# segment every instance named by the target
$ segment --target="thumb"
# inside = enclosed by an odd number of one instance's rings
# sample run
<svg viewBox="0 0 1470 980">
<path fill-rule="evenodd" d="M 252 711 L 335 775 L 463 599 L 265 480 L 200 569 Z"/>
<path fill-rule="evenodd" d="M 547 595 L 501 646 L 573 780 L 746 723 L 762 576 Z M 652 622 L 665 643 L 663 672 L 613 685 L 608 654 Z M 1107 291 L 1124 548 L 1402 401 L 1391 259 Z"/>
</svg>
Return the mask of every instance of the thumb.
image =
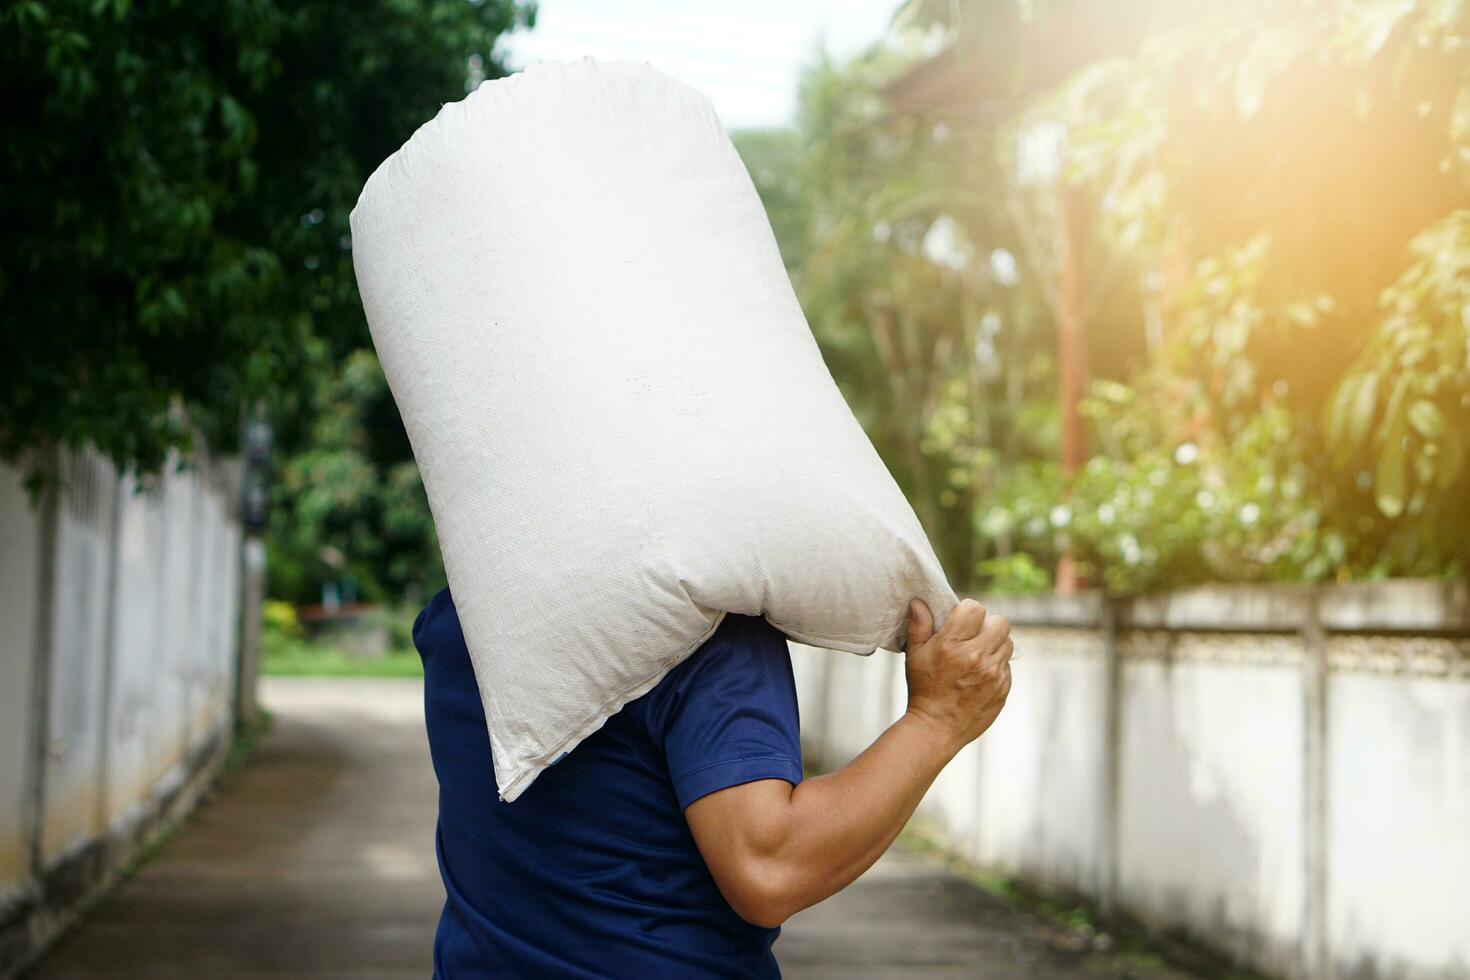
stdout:
<svg viewBox="0 0 1470 980">
<path fill-rule="evenodd" d="M 913 598 L 909 606 L 908 635 L 906 647 L 906 652 L 911 653 L 924 643 L 928 641 L 934 632 L 934 622 L 932 614 L 926 603 L 921 599 Z"/>
</svg>

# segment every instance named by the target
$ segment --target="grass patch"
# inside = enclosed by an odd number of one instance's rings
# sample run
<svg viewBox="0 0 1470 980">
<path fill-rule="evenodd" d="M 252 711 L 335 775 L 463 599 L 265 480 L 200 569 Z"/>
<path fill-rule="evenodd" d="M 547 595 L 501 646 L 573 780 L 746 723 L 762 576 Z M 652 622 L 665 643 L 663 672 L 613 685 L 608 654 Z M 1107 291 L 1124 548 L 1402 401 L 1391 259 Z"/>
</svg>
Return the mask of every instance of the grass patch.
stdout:
<svg viewBox="0 0 1470 980">
<path fill-rule="evenodd" d="M 1179 976 L 1177 967 L 1205 980 L 1264 980 L 1258 973 L 1233 967 L 1215 955 L 1185 942 L 1161 942 L 1161 937 L 1150 935 L 1141 925 L 1121 915 L 1104 922 L 1096 909 L 1084 902 L 1045 895 L 1011 877 L 971 863 L 951 853 L 930 821 L 915 818 L 901 833 L 898 842 L 910 850 L 936 858 L 958 876 L 1006 902 L 1012 908 L 1043 917 L 1087 942 L 1098 956 L 1126 970 L 1122 975 L 1137 978 Z"/>
<path fill-rule="evenodd" d="M 235 728 L 234 738 L 220 771 L 220 778 L 230 774 L 242 767 L 263 737 L 271 728 L 274 718 L 270 711 L 262 707 L 257 707 L 254 719 L 250 721 L 237 721 Z"/>
<path fill-rule="evenodd" d="M 332 633 L 313 638 L 304 630 L 293 605 L 280 601 L 268 601 L 264 607 L 260 672 L 266 676 L 312 677 L 383 677 L 392 678 L 423 677 L 420 657 L 412 648 L 413 611 L 406 609 L 383 609 L 370 612 L 368 616 L 380 627 L 386 626 L 388 644 L 392 649 L 384 656 L 368 657 L 347 653 L 332 642 Z"/>
<path fill-rule="evenodd" d="M 263 652 L 261 670 L 265 676 L 368 677 L 422 677 L 422 664 L 417 653 L 410 651 L 394 651 L 382 657 L 373 659 L 350 656 L 335 648 L 302 642 L 268 645 Z"/>
<path fill-rule="evenodd" d="M 109 894 L 118 884 L 131 878 L 157 855 L 178 831 L 190 822 L 229 778 L 244 766 L 260 741 L 272 726 L 273 717 L 269 711 L 259 707 L 253 722 L 237 721 L 229 748 L 211 782 L 188 811 L 176 820 L 162 823 L 154 829 L 124 865 L 118 869 L 116 881 L 108 885 L 87 907 Z"/>
</svg>

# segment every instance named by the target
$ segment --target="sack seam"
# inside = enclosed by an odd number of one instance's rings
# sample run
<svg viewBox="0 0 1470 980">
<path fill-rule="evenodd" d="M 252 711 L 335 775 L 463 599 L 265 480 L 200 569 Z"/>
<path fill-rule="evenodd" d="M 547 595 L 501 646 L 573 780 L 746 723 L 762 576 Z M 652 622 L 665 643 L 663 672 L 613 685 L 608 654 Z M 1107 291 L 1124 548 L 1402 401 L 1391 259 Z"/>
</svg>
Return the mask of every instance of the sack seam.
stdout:
<svg viewBox="0 0 1470 980">
<path fill-rule="evenodd" d="M 509 802 L 515 799 L 534 774 L 538 774 L 571 743 L 579 743 L 599 728 L 615 713 L 636 697 L 648 691 L 670 671 L 689 656 L 714 634 L 728 613 L 719 611 L 705 632 L 686 648 L 662 663 L 646 678 L 626 687 L 611 697 L 565 735 L 553 741 L 553 747 L 519 767 L 515 775 L 499 794 L 501 800 Z"/>
</svg>

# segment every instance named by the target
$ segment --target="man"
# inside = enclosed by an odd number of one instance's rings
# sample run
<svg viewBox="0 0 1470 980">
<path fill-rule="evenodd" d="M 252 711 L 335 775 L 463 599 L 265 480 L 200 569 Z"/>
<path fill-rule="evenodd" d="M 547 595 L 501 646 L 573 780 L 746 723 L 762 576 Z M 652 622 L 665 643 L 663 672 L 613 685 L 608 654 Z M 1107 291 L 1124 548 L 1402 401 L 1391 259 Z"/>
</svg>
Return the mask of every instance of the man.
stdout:
<svg viewBox="0 0 1470 980">
<path fill-rule="evenodd" d="M 785 637 L 759 617 L 729 615 L 701 648 L 547 771 L 514 803 L 499 802 L 481 701 L 452 601 L 447 589 L 436 596 L 415 622 L 414 638 L 425 665 L 426 718 L 433 761 L 441 787 L 437 850 L 447 895 L 434 946 L 435 978 L 775 978 L 781 976 L 771 949 L 785 918 L 841 890 L 872 865 L 893 841 L 934 779 L 959 749 L 981 735 L 1001 712 L 1010 688 L 1010 625 L 972 600 L 962 601 L 936 634 L 930 610 L 917 599 L 911 604 L 906 659 L 908 711 L 852 763 L 828 775 L 803 780 L 794 682 Z"/>
</svg>

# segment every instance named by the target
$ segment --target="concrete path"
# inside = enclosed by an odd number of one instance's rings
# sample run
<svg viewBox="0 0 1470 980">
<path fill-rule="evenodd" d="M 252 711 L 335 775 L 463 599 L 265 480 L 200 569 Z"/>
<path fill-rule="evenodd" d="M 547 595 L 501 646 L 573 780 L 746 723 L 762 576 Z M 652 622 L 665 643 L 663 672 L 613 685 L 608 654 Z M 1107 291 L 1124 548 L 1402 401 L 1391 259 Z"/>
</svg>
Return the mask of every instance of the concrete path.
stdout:
<svg viewBox="0 0 1470 980">
<path fill-rule="evenodd" d="M 934 859 L 895 847 L 852 887 L 791 919 L 776 946 L 785 980 L 960 980 L 964 978 L 1052 980 L 1135 978 L 1139 980 L 1187 980 L 1194 975 L 1165 965 L 1158 957 L 1103 951 L 1094 937 L 1045 916 L 1026 912 L 954 875 Z"/>
<path fill-rule="evenodd" d="M 367 980 L 430 976 L 430 943 L 443 895 L 433 851 L 436 787 L 423 731 L 420 680 L 269 679 L 265 682 L 262 699 L 275 722 L 244 768 L 228 776 L 217 795 L 205 803 L 145 867 L 125 883 L 43 962 L 38 976 L 46 980 L 88 977 L 213 980 L 284 977 Z"/>
<path fill-rule="evenodd" d="M 430 948 L 442 895 L 433 849 L 436 788 L 423 731 L 418 680 L 269 679 L 262 695 L 276 722 L 245 768 L 235 773 L 146 866 L 99 906 L 39 967 L 37 978 L 209 978 L 213 980 L 426 978 L 430 973 Z M 790 921 L 776 947 L 787 980 L 889 980 L 903 978 L 1183 976 L 1096 953 L 1075 934 L 1047 920 L 1017 911 L 920 857 L 895 850 L 850 890 Z"/>
</svg>

